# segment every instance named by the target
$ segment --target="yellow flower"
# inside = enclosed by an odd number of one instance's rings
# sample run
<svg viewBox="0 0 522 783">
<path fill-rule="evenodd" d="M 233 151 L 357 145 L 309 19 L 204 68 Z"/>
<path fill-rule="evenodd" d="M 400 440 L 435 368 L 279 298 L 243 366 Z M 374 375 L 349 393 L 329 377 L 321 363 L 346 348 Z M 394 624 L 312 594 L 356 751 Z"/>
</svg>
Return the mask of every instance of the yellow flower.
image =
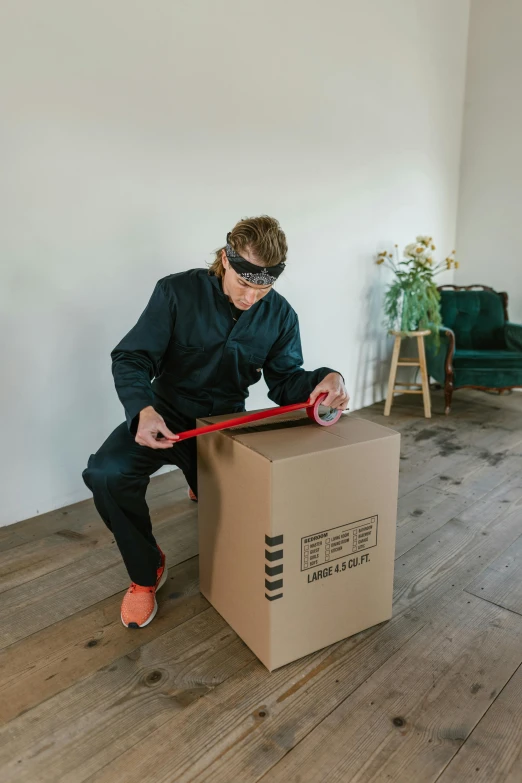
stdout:
<svg viewBox="0 0 522 783">
<path fill-rule="evenodd" d="M 380 265 L 384 263 L 385 259 L 385 258 L 380 256 L 376 261 L 377 265 Z"/>
<path fill-rule="evenodd" d="M 455 269 L 458 269 L 459 267 L 459 262 L 457 261 L 455 261 L 454 264 Z"/>
<path fill-rule="evenodd" d="M 436 246 L 432 244 L 431 247 L 431 248 L 433 251 L 436 250 Z"/>
</svg>

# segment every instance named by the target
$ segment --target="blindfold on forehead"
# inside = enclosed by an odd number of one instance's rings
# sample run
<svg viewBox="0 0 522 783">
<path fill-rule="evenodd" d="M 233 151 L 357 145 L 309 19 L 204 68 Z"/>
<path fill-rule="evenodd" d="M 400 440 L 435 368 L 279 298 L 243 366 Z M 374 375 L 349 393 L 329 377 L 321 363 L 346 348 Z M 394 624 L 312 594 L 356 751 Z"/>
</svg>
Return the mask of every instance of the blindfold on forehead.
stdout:
<svg viewBox="0 0 522 783">
<path fill-rule="evenodd" d="M 275 266 L 267 267 L 261 267 L 248 261 L 241 256 L 233 249 L 229 243 L 230 233 L 227 237 L 227 243 L 225 249 L 226 256 L 235 272 L 248 282 L 255 285 L 273 285 L 285 269 L 285 264 L 281 263 Z"/>
</svg>

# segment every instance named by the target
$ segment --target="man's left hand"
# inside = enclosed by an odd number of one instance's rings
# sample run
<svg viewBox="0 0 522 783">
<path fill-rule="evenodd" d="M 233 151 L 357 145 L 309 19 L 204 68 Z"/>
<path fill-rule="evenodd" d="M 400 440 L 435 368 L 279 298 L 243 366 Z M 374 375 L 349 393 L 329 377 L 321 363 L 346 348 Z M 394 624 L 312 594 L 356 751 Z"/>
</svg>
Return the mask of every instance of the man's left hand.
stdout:
<svg viewBox="0 0 522 783">
<path fill-rule="evenodd" d="M 342 376 L 339 373 L 333 372 L 327 375 L 314 389 L 310 397 L 311 404 L 314 404 L 318 396 L 324 393 L 328 393 L 327 397 L 322 404 L 328 407 L 340 410 L 347 410 L 350 398 L 345 386 Z"/>
</svg>

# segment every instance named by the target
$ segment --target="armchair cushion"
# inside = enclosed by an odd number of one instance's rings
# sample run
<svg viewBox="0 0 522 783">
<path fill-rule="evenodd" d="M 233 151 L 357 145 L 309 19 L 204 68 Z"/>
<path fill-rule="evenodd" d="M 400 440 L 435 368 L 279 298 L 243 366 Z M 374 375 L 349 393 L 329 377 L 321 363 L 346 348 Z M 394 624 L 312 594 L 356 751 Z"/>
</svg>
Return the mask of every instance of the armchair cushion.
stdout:
<svg viewBox="0 0 522 783">
<path fill-rule="evenodd" d="M 505 321 L 502 297 L 493 291 L 481 291 L 463 290 L 459 291 L 443 290 L 441 294 L 441 313 L 443 323 L 455 332 L 456 338 L 456 344 L 459 349 L 477 350 L 484 349 L 505 349 L 504 325 Z"/>
<path fill-rule="evenodd" d="M 509 322 L 505 322 L 504 333 L 506 348 L 511 351 L 522 351 L 522 325 Z"/>
<path fill-rule="evenodd" d="M 455 370 L 462 369 L 474 369 L 478 370 L 487 369 L 498 370 L 500 374 L 505 369 L 518 369 L 522 370 L 522 351 L 490 350 L 465 350 L 457 349 L 454 354 L 453 363 Z"/>
<path fill-rule="evenodd" d="M 455 389 L 466 386 L 472 386 L 493 389 L 516 387 L 522 387 L 522 366 L 518 368 L 504 368 L 500 369 L 496 367 L 468 368 L 455 368 L 454 375 L 454 385 Z"/>
</svg>

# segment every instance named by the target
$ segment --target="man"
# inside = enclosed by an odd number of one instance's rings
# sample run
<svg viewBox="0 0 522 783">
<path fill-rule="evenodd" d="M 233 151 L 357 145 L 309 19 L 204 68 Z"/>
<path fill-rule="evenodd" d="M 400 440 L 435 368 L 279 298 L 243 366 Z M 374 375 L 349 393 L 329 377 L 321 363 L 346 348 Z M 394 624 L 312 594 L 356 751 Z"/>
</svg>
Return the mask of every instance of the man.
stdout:
<svg viewBox="0 0 522 783">
<path fill-rule="evenodd" d="M 345 410 L 349 400 L 342 375 L 324 366 L 312 372 L 304 372 L 297 315 L 285 299 L 272 288 L 285 267 L 287 242 L 277 220 L 265 216 L 240 221 L 228 236 L 226 246 L 220 249 L 210 270 L 194 269 L 160 279 L 146 308 L 136 324 L 111 353 L 116 390 L 126 412 L 126 422 L 117 427 L 95 455 L 91 456 L 82 477 L 93 493 L 96 508 L 114 536 L 132 582 L 122 602 L 121 617 L 125 627 L 138 628 L 146 626 L 157 614 L 156 592 L 168 578 L 165 557 L 154 537 L 145 496 L 150 475 L 166 463 L 178 466 L 187 478 L 191 499 L 197 500 L 197 439 L 175 442 L 175 433 L 194 428 L 196 417 L 244 411 L 249 386 L 259 380 L 262 370 L 269 389 L 269 398 L 279 405 L 303 402 L 327 391 L 325 405 Z"/>
</svg>

